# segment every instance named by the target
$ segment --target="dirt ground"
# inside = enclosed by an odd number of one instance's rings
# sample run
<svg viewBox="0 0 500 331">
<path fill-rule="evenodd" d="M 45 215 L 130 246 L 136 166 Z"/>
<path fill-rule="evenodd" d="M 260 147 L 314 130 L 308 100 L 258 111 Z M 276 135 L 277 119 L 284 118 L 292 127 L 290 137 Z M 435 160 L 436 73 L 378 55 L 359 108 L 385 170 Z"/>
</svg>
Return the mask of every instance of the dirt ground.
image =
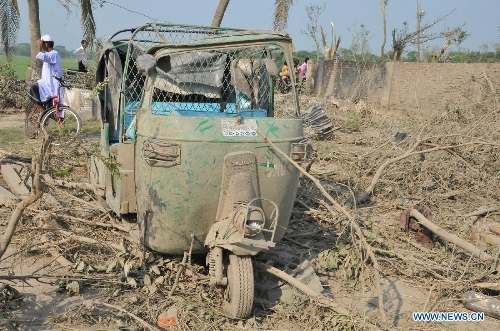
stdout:
<svg viewBox="0 0 500 331">
<path fill-rule="evenodd" d="M 458 102 L 443 110 L 386 111 L 368 103 L 301 96 L 302 112 L 313 105 L 319 105 L 333 122 L 333 130 L 311 136 L 317 156 L 309 172 L 316 181 L 306 177 L 301 178 L 292 216 L 285 236 L 275 249 L 255 257 L 255 262 L 265 263 L 285 271 L 309 264 L 315 272 L 308 279 L 311 287 L 319 282 L 325 296 L 337 305 L 349 311 L 348 315 L 339 314 L 316 298 L 312 298 L 263 271 L 256 272 L 255 300 L 251 318 L 244 320 L 230 319 L 222 310 L 222 290 L 210 286 L 204 257 L 193 256 L 191 262 L 182 264 L 181 257 L 161 255 L 144 249 L 134 241 L 126 231 L 131 225 L 104 209 L 89 190 L 47 184 L 46 193 L 52 194 L 61 204 L 57 207 L 36 203 L 25 210 L 8 250 L 0 261 L 2 328 L 8 330 L 158 330 L 157 321 L 160 314 L 176 309 L 177 322 L 169 330 L 499 330 L 500 321 L 487 315 L 484 321 L 414 322 L 412 312 L 473 312 L 465 307 L 461 299 L 468 290 L 486 294 L 488 300 L 499 299 L 497 268 L 498 242 L 489 227 L 500 226 L 500 172 L 498 104 L 472 105 Z M 88 157 L 97 141 L 96 135 L 86 135 L 78 147 L 68 151 L 53 152 L 49 174 L 53 177 L 74 183 L 88 182 Z M 490 255 L 491 259 L 479 259 L 458 244 L 437 235 L 432 236 L 432 247 L 422 245 L 418 240 L 423 231 L 401 231 L 400 225 L 401 214 L 418 204 L 431 210 L 431 220 L 445 231 Z M 2 163 L 28 164 L 40 140 L 5 142 L 0 149 Z M 14 111 L 0 113 L 0 137 L 16 130 L 23 130 L 22 114 Z M 15 206 L 1 206 L 0 231 L 4 232 Z M 336 208 L 329 198 L 343 208 Z M 371 193 L 363 198 L 365 190 Z"/>
</svg>

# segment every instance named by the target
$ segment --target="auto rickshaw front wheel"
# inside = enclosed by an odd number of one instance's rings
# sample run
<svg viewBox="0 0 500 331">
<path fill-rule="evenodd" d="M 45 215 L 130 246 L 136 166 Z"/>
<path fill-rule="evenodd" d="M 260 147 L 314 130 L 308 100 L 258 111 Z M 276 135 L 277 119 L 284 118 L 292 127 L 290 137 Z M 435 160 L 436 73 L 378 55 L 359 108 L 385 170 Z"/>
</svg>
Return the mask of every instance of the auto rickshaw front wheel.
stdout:
<svg viewBox="0 0 500 331">
<path fill-rule="evenodd" d="M 245 318 L 249 317 L 253 305 L 254 291 L 254 282 L 252 261 L 250 256 L 238 256 L 230 253 L 227 266 L 227 278 L 228 282 L 224 294 L 224 309 L 228 315 L 234 318 Z"/>
</svg>

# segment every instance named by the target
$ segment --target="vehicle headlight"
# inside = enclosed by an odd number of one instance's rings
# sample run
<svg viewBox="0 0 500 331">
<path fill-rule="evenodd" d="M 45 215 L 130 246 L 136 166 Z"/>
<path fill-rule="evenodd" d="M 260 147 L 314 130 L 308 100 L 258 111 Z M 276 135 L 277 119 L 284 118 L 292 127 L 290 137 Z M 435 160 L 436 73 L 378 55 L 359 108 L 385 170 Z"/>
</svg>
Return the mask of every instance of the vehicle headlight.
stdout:
<svg viewBox="0 0 500 331">
<path fill-rule="evenodd" d="M 237 229 L 246 236 L 251 237 L 256 235 L 261 232 L 264 227 L 265 223 L 265 218 L 263 210 L 259 207 L 255 206 L 249 206 L 244 208 L 240 208 L 235 214 L 234 219 Z"/>
</svg>

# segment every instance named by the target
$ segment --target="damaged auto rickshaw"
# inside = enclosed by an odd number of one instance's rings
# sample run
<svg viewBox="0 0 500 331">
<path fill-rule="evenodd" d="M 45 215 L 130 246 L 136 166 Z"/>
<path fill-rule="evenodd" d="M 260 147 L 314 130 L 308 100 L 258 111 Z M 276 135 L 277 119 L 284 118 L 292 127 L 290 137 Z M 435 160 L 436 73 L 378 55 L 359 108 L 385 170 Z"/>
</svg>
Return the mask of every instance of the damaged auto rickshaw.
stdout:
<svg viewBox="0 0 500 331">
<path fill-rule="evenodd" d="M 138 28 L 119 31 L 109 39 L 98 62 L 97 79 L 104 87 L 99 95 L 102 126 L 100 145 L 101 156 L 91 158 L 91 180 L 95 193 L 103 199 L 115 213 L 138 223 L 141 242 L 151 250 L 166 254 L 181 254 L 191 249 L 193 254 L 206 254 L 211 284 L 224 287 L 225 310 L 231 317 L 244 318 L 250 316 L 254 295 L 254 276 L 251 256 L 272 248 L 283 238 L 295 199 L 300 171 L 263 138 L 267 138 L 297 163 L 305 162 L 310 145 L 304 138 L 295 85 L 285 97 L 291 102 L 274 103 L 274 85 L 279 76 L 276 61 L 278 57 L 292 63 L 292 42 L 288 35 L 278 32 L 150 23 Z M 119 169 L 110 167 L 105 160 L 113 160 Z"/>
</svg>

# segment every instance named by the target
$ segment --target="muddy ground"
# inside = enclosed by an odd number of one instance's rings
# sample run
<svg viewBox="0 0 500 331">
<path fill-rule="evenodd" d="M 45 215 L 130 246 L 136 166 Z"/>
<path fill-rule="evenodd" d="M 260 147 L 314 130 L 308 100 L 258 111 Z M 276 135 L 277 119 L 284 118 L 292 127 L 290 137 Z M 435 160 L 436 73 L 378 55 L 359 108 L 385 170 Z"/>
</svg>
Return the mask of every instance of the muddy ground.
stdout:
<svg viewBox="0 0 500 331">
<path fill-rule="evenodd" d="M 91 191 L 83 188 L 68 188 L 48 182 L 45 192 L 54 196 L 61 205 L 53 206 L 37 202 L 24 211 L 8 250 L 0 261 L 2 328 L 9 330 L 158 330 L 157 322 L 160 315 L 175 307 L 177 320 L 170 330 L 500 330 L 500 321 L 487 315 L 484 322 L 414 322 L 412 312 L 472 312 L 464 307 L 462 296 L 468 291 L 482 292 L 495 300 L 500 292 L 491 284 L 484 290 L 482 283 L 497 283 L 498 242 L 489 229 L 500 226 L 499 102 L 472 106 L 459 100 L 446 109 L 401 111 L 387 111 L 365 102 L 301 96 L 301 108 L 306 111 L 312 105 L 319 105 L 333 122 L 333 128 L 326 133 L 312 136 L 317 155 L 308 176 L 301 179 L 293 212 L 285 237 L 272 251 L 256 256 L 254 260 L 287 271 L 308 263 L 315 272 L 309 279 L 311 288 L 319 282 L 325 296 L 350 314 L 340 314 L 317 298 L 312 298 L 263 271 L 256 272 L 256 293 L 251 319 L 231 320 L 222 310 L 222 290 L 210 286 L 204 256 L 195 256 L 183 264 L 182 257 L 161 255 L 145 249 L 132 240 L 127 230 L 132 226 L 101 206 Z M 23 114 L 10 109 L 0 114 L 1 162 L 27 166 L 41 141 L 23 139 Z M 63 151 L 53 151 L 48 172 L 53 178 L 73 183 L 88 183 L 88 160 L 99 135 L 95 131 L 86 133 L 78 147 Z M 480 259 L 458 245 L 437 235 L 431 236 L 431 244 L 423 245 L 418 239 L 422 232 L 400 230 L 401 214 L 417 204 L 431 211 L 429 218 L 443 230 L 489 254 L 491 259 Z M 1 206 L 0 230 L 3 234 L 15 206 Z M 352 204 L 352 196 L 362 197 L 365 190 L 372 194 Z"/>
</svg>

